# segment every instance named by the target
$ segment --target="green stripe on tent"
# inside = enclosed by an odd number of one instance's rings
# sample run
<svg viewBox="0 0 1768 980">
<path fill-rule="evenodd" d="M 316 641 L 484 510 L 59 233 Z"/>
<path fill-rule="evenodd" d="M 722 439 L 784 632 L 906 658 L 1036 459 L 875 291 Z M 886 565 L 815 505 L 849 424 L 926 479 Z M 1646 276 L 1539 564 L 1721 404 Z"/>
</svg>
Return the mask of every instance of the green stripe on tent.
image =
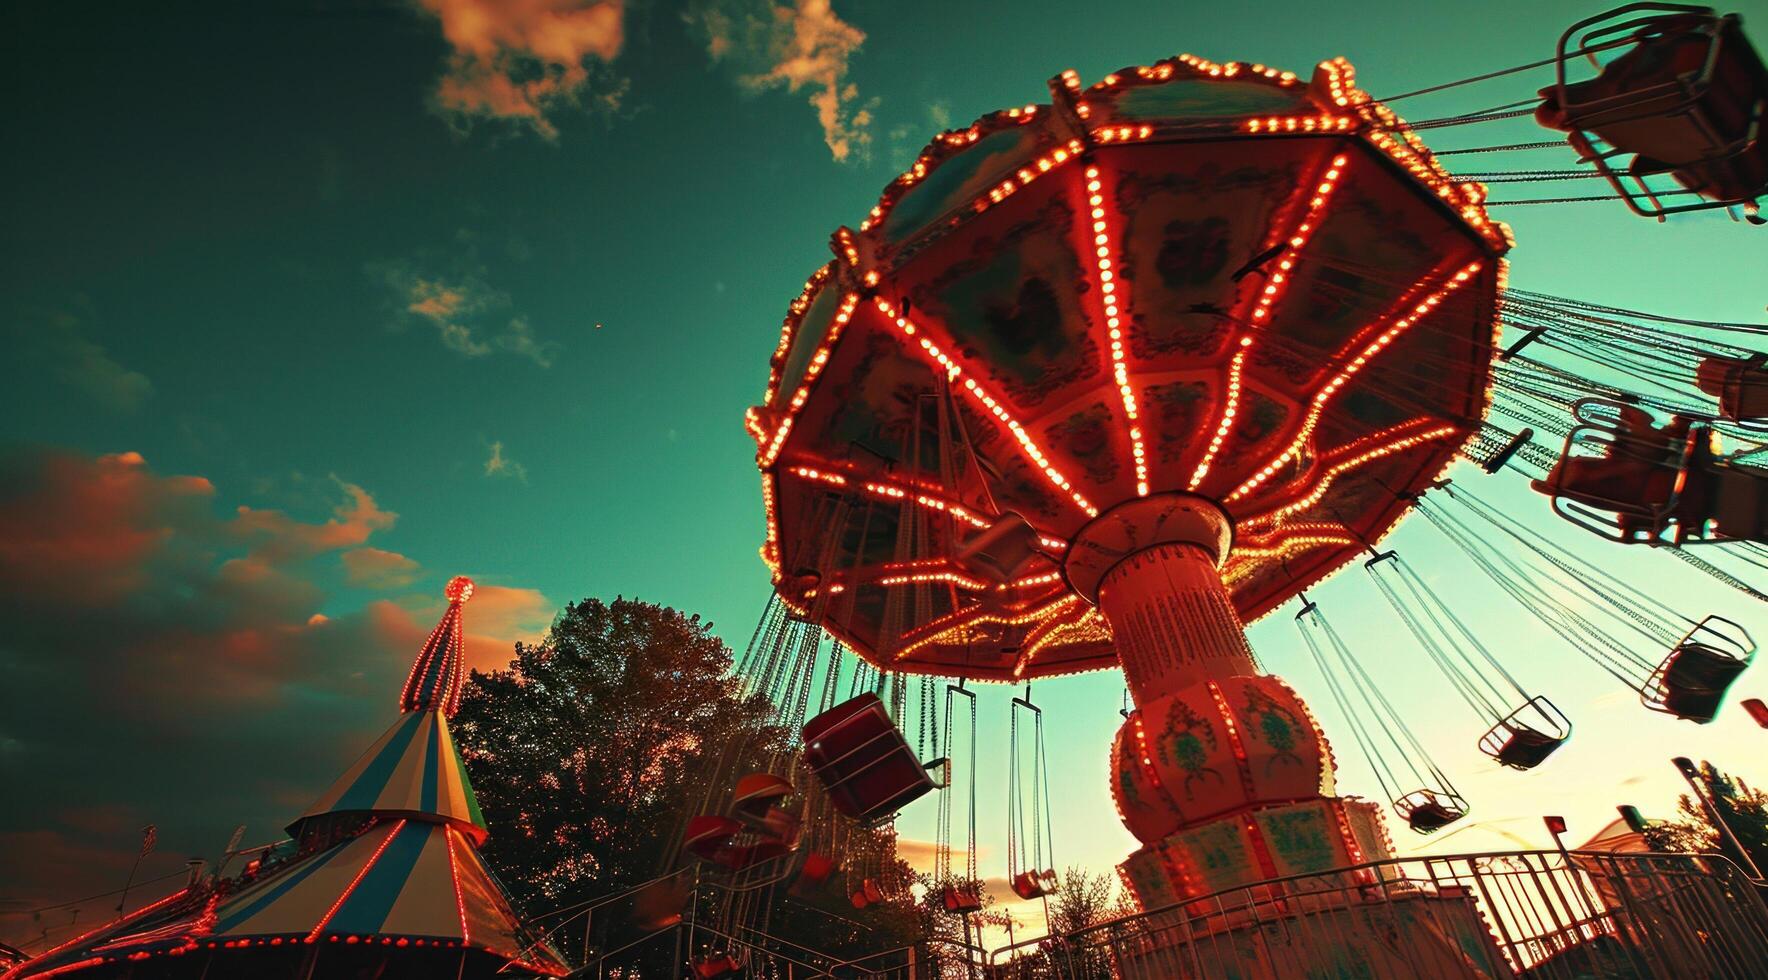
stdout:
<svg viewBox="0 0 1768 980">
<path fill-rule="evenodd" d="M 383 748 L 344 794 L 328 808 L 329 812 L 369 811 L 375 808 L 389 780 L 393 776 L 418 730 L 423 725 L 427 712 L 406 716 L 400 723 L 400 730 Z"/>
</svg>

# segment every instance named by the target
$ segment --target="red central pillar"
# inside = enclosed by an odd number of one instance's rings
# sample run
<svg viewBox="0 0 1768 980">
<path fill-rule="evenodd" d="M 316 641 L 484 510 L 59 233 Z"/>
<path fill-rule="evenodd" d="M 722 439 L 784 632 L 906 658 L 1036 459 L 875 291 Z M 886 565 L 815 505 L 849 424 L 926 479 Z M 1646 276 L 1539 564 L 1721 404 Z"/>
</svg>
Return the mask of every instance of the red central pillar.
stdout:
<svg viewBox="0 0 1768 980">
<path fill-rule="evenodd" d="M 1228 514 L 1211 500 L 1191 494 L 1167 493 L 1135 499 L 1108 510 L 1082 529 L 1070 547 L 1064 570 L 1072 587 L 1099 608 L 1110 626 L 1135 708 L 1118 733 L 1113 752 L 1113 793 L 1123 823 L 1144 844 L 1120 868 L 1145 908 L 1155 908 L 1266 878 L 1324 870 L 1391 856 L 1374 805 L 1335 797 L 1331 749 L 1301 699 L 1276 676 L 1261 674 L 1219 570 L 1232 551 L 1233 526 Z"/>
</svg>

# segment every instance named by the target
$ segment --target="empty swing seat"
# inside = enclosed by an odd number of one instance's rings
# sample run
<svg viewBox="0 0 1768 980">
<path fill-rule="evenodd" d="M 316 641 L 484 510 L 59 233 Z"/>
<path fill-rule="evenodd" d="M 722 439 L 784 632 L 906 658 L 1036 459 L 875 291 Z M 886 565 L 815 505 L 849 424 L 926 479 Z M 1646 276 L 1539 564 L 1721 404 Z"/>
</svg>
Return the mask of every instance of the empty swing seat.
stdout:
<svg viewBox="0 0 1768 980">
<path fill-rule="evenodd" d="M 865 878 L 850 893 L 850 903 L 857 909 L 864 909 L 870 905 L 880 903 L 883 898 L 881 890 L 876 881 L 870 878 Z"/>
<path fill-rule="evenodd" d="M 941 895 L 942 906 L 947 912 L 955 914 L 967 914 L 982 910 L 982 900 L 978 889 L 973 885 L 948 885 L 943 888 Z"/>
<path fill-rule="evenodd" d="M 1642 699 L 1648 707 L 1702 724 L 1712 721 L 1730 686 L 1747 667 L 1755 649 L 1747 634 L 1728 620 L 1710 616 L 1699 624 L 1673 648 L 1641 690 Z M 1730 636 L 1716 627 L 1722 624 L 1736 629 L 1738 637 Z"/>
<path fill-rule="evenodd" d="M 1552 737 L 1527 728 L 1508 728 L 1500 726 L 1490 733 L 1502 733 L 1503 741 L 1497 751 L 1490 755 L 1503 765 L 1522 770 L 1530 769 L 1538 765 L 1564 743 L 1565 739 Z"/>
<path fill-rule="evenodd" d="M 1497 723 L 1482 736 L 1477 744 L 1482 752 L 1507 767 L 1522 770 L 1532 769 L 1542 763 L 1568 739 L 1571 728 L 1570 723 L 1558 709 L 1544 697 L 1534 697 Z"/>
<path fill-rule="evenodd" d="M 1011 879 L 1011 886 L 1014 893 L 1023 899 L 1029 900 L 1052 894 L 1055 890 L 1056 876 L 1053 869 L 1047 869 L 1041 872 L 1033 871 L 1020 872 Z"/>
<path fill-rule="evenodd" d="M 732 812 L 740 819 L 756 822 L 766 820 L 777 804 L 792 792 L 794 787 L 789 780 L 771 773 L 753 773 L 740 778 L 733 789 L 732 800 Z"/>
<path fill-rule="evenodd" d="M 935 785 L 875 694 L 858 696 L 810 720 L 802 730 L 805 762 L 823 785 L 835 810 L 853 819 L 867 821 L 888 815 L 932 790 Z"/>
<path fill-rule="evenodd" d="M 1455 796 L 1430 790 L 1419 789 L 1394 802 L 1395 809 L 1413 831 L 1422 834 L 1430 834 L 1465 816 L 1466 803 Z"/>
<path fill-rule="evenodd" d="M 743 870 L 790 853 L 794 846 L 792 841 L 743 833 L 744 828 L 737 820 L 717 815 L 699 815 L 690 819 L 684 833 L 683 847 L 698 858 L 731 870 Z"/>
</svg>

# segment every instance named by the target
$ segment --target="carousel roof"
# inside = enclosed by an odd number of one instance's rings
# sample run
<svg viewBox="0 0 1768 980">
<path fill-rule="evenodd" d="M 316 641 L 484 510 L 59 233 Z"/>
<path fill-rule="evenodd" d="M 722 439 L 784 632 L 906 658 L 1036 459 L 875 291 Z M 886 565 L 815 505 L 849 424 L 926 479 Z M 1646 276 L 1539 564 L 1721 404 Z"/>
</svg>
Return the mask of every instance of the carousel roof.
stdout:
<svg viewBox="0 0 1768 980">
<path fill-rule="evenodd" d="M 1336 570 L 1389 530 L 1479 428 L 1486 410 L 1508 232 L 1484 213 L 1484 187 L 1452 177 L 1401 119 L 1357 87 L 1348 62 L 1322 62 L 1310 81 L 1272 68 L 1183 56 L 1082 84 L 1071 71 L 1051 81 L 1052 101 L 988 114 L 966 129 L 940 134 L 857 228 L 836 231 L 833 262 L 814 274 L 788 313 L 763 400 L 746 418 L 757 445 L 768 525 L 763 553 L 783 600 L 889 670 L 1006 680 L 1114 666 L 1110 632 L 1062 571 L 1082 527 L 1121 504 L 1171 490 L 1220 501 L 1238 532 L 1222 574 L 1240 616 L 1255 619 Z M 1028 557 L 1000 580 L 970 554 L 1010 522 L 1029 524 Z"/>
<path fill-rule="evenodd" d="M 449 608 L 419 654 L 401 696 L 401 716 L 320 799 L 287 828 L 294 840 L 270 849 L 239 878 L 199 882 L 58 947 L 0 976 L 0 980 L 57 975 L 156 957 L 243 950 L 272 955 L 285 945 L 324 959 L 335 945 L 359 955 L 368 947 L 392 947 L 406 957 L 448 955 L 447 971 L 467 969 L 457 958 L 472 953 L 487 964 L 472 975 L 520 971 L 560 976 L 569 970 L 553 949 L 531 933 L 476 848 L 489 834 L 447 720 L 459 703 L 461 680 L 461 605 L 471 597 L 472 582 L 458 577 L 448 585 Z"/>
</svg>

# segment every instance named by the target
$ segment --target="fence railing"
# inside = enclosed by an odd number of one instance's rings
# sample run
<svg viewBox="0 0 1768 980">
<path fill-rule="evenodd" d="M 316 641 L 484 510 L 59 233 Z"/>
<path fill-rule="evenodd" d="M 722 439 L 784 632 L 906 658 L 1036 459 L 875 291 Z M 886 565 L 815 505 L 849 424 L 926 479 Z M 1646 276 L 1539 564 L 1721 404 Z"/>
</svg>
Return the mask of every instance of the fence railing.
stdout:
<svg viewBox="0 0 1768 980">
<path fill-rule="evenodd" d="M 972 972 L 991 978 L 1167 978 L 1332 976 L 1482 978 L 1519 977 L 1565 980 L 1584 977 L 1746 978 L 1768 976 L 1768 913 L 1758 886 L 1727 860 L 1710 856 L 1592 852 L 1520 851 L 1380 861 L 1345 869 L 1257 882 L 1056 937 L 1033 940 L 996 950 Z"/>
<path fill-rule="evenodd" d="M 1057 936 L 1024 941 L 991 951 L 951 940 L 937 940 L 845 960 L 748 928 L 730 935 L 687 922 L 677 927 L 676 952 L 691 955 L 712 937 L 753 975 L 891 980 L 1203 980 L 1216 977 L 1275 978 L 1314 976 L 1560 980 L 1600 977 L 1742 979 L 1768 976 L 1768 912 L 1761 887 L 1728 860 L 1710 855 L 1537 851 L 1389 859 L 1338 870 L 1260 881 Z M 591 957 L 578 976 L 597 976 L 619 956 Z"/>
</svg>

